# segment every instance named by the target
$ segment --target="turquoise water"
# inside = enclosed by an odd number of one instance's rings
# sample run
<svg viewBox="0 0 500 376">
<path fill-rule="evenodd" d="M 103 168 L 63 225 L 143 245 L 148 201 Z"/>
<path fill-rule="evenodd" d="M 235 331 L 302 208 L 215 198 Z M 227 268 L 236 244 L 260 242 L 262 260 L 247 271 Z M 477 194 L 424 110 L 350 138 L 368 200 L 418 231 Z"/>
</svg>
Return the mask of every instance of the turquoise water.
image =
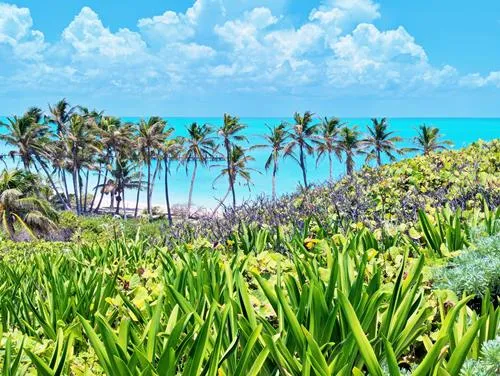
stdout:
<svg viewBox="0 0 500 376">
<path fill-rule="evenodd" d="M 405 139 L 401 146 L 411 146 L 411 140 L 416 134 L 416 128 L 421 124 L 433 125 L 440 129 L 445 139 L 451 140 L 454 144 L 453 148 L 461 148 L 479 139 L 490 140 L 500 137 L 500 118 L 395 118 L 390 120 L 390 126 L 395 134 Z M 193 195 L 193 205 L 212 207 L 216 205 L 218 199 L 224 196 L 227 191 L 227 183 L 226 179 L 221 179 L 213 186 L 213 181 L 221 169 L 215 166 L 215 164 L 207 167 L 199 167 Z M 255 160 L 249 165 L 262 173 L 252 173 L 253 184 L 249 189 L 245 186 L 237 185 L 237 191 L 238 201 L 246 200 L 262 194 L 271 194 L 271 172 L 267 173 L 264 169 L 264 164 L 270 150 L 257 149 L 251 152 Z M 187 204 L 191 169 L 186 176 L 185 168 L 173 162 L 170 180 L 171 202 L 175 204 Z M 277 177 L 277 192 L 281 194 L 295 191 L 302 175 L 298 166 L 293 159 L 286 159 L 281 162 Z M 263 143 L 262 134 L 267 132 L 266 125 L 272 126 L 284 121 L 292 122 L 291 118 L 242 118 L 241 122 L 247 125 L 245 132 L 249 140 L 248 146 Z M 193 122 L 208 123 L 217 129 L 222 123 L 222 118 L 166 118 L 170 127 L 175 129 L 174 135 L 186 135 L 185 126 Z M 314 157 L 308 157 L 307 163 L 308 173 L 308 180 L 313 183 L 321 183 L 328 179 L 328 162 L 326 158 L 317 166 Z M 161 205 L 165 203 L 163 174 L 156 179 L 153 197 L 154 204 Z M 363 133 L 370 122 L 369 118 L 347 118 L 342 120 L 357 126 Z M 343 175 L 346 166 L 335 160 L 334 171 L 336 176 Z M 136 195 L 132 192 L 126 192 L 126 200 L 133 200 Z M 123 118 L 123 121 L 137 122 L 140 118 Z M 363 160 L 357 159 L 357 167 L 362 166 Z M 8 151 L 4 144 L 1 155 Z M 13 162 L 8 161 L 10 168 Z"/>
</svg>

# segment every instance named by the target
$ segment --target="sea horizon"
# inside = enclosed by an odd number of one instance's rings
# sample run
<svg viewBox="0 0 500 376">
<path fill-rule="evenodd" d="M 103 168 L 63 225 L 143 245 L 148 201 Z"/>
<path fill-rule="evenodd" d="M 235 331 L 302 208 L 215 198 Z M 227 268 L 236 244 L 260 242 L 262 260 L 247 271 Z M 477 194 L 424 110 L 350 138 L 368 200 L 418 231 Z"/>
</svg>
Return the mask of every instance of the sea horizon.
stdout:
<svg viewBox="0 0 500 376">
<path fill-rule="evenodd" d="M 443 138 L 453 142 L 452 149 L 462 148 L 480 139 L 489 141 L 500 137 L 500 117 L 469 118 L 449 117 L 399 117 L 389 119 L 389 130 L 403 138 L 400 147 L 409 147 L 419 125 L 426 124 L 439 128 Z M 200 166 L 198 172 L 193 194 L 193 206 L 213 209 L 225 195 L 228 187 L 227 180 L 222 178 L 213 185 L 214 180 L 219 174 L 219 161 L 206 166 Z M 249 163 L 249 167 L 260 172 L 252 172 L 252 184 L 249 188 L 236 183 L 237 200 L 240 203 L 264 195 L 271 196 L 271 174 L 265 171 L 264 164 L 269 151 L 265 149 L 257 149 L 250 152 L 255 160 Z M 267 131 L 267 127 L 283 122 L 293 123 L 290 116 L 283 117 L 241 117 L 240 121 L 247 126 L 243 133 L 248 137 L 248 143 L 242 143 L 243 147 L 264 143 L 262 137 Z M 184 166 L 174 161 L 171 166 L 171 173 L 169 177 L 170 201 L 173 205 L 187 205 L 191 166 L 189 166 L 187 174 Z M 281 195 L 295 192 L 301 181 L 301 172 L 295 160 L 288 158 L 280 161 L 277 177 L 277 194 Z M 211 125 L 216 129 L 222 125 L 223 117 L 181 117 L 169 116 L 163 118 L 167 121 L 167 125 L 175 129 L 172 137 L 185 135 L 185 127 L 194 122 Z M 307 162 L 308 177 L 311 183 L 318 184 L 326 182 L 329 177 L 327 158 L 316 164 L 316 159 L 308 155 Z M 165 207 L 164 182 L 164 172 L 162 169 L 154 182 L 152 205 Z M 357 127 L 364 135 L 367 125 L 371 122 L 369 117 L 340 117 L 341 121 Z M 345 174 L 345 164 L 334 159 L 334 175 L 337 179 Z M 147 117 L 122 116 L 121 121 L 135 123 Z M 130 202 L 135 201 L 136 191 L 125 191 L 125 201 Z M 6 154 L 9 150 L 4 143 L 0 145 L 0 154 Z M 355 160 L 357 169 L 363 165 L 364 158 L 359 157 Z M 89 190 L 96 183 L 97 175 L 91 176 Z M 398 160 L 405 159 L 416 154 L 409 153 L 402 156 L 398 156 Z M 140 202 L 145 204 L 145 193 L 141 192 Z M 8 158 L 7 165 L 11 168 L 16 165 Z M 0 117 L 1 122 L 6 117 Z M 319 122 L 320 116 L 315 117 Z"/>
</svg>

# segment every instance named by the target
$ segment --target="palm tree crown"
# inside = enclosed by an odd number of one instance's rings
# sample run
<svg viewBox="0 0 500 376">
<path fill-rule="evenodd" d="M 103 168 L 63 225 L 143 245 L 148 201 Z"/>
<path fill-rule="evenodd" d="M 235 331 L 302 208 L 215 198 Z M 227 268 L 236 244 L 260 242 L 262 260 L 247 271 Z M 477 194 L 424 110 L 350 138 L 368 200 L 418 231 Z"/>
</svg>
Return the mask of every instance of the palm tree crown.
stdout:
<svg viewBox="0 0 500 376">
<path fill-rule="evenodd" d="M 422 124 L 418 129 L 418 135 L 414 138 L 414 142 L 417 146 L 412 150 L 424 152 L 422 153 L 427 156 L 428 154 L 435 151 L 447 149 L 447 146 L 452 146 L 452 142 L 448 140 L 441 140 L 442 136 L 439 129 L 435 127 L 429 126 Z"/>
<path fill-rule="evenodd" d="M 371 118 L 372 125 L 367 127 L 368 135 L 363 141 L 363 145 L 370 149 L 367 152 L 366 160 L 369 161 L 373 159 L 376 159 L 378 167 L 382 165 L 382 155 L 384 154 L 392 161 L 396 160 L 395 154 L 402 154 L 404 149 L 398 149 L 395 144 L 403 139 L 394 135 L 394 132 L 388 130 L 389 123 L 386 118 L 382 118 L 380 121 L 375 118 Z"/>
<path fill-rule="evenodd" d="M 354 170 L 354 159 L 356 155 L 363 153 L 362 146 L 362 142 L 360 138 L 360 133 L 357 129 L 357 127 L 352 127 L 344 126 L 339 133 L 339 138 L 338 145 L 341 151 L 345 154 L 346 162 L 346 171 L 347 175 L 351 175 Z"/>
<path fill-rule="evenodd" d="M 291 140 L 285 148 L 285 156 L 290 156 L 298 163 L 302 171 L 304 188 L 308 189 L 306 162 L 306 154 L 313 154 L 314 150 L 313 144 L 315 143 L 314 137 L 317 131 L 318 124 L 312 124 L 313 120 L 313 115 L 310 111 L 306 111 L 303 115 L 296 113 L 294 115 L 294 119 L 293 132 L 290 133 Z M 296 155 L 296 148 L 298 150 L 299 156 Z"/>
</svg>

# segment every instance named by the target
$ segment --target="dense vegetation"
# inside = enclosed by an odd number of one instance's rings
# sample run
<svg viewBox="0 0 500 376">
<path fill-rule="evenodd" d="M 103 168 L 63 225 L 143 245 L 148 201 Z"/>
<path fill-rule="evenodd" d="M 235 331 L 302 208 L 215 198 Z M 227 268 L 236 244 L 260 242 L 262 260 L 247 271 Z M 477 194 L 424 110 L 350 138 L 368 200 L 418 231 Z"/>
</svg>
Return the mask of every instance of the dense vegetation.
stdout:
<svg viewBox="0 0 500 376">
<path fill-rule="evenodd" d="M 192 197 L 199 168 L 208 166 L 217 168 L 214 181 L 222 179 L 227 181 L 227 194 L 220 199 L 220 205 L 234 209 L 238 206 L 235 185 L 251 185 L 253 169 L 248 166 L 253 159 L 251 151 L 256 148 L 269 149 L 269 156 L 261 168 L 272 172 L 272 199 L 276 200 L 276 175 L 282 158 L 290 158 L 298 163 L 303 189 L 309 189 L 307 158 L 314 158 L 318 164 L 329 163 L 329 181 L 333 182 L 336 160 L 344 165 L 347 176 L 354 174 L 356 156 L 363 156 L 368 164 L 373 161 L 380 167 L 384 161 L 394 161 L 396 157 L 410 151 L 418 151 L 426 155 L 432 152 L 445 149 L 450 142 L 442 139 L 439 129 L 424 125 L 420 126 L 410 148 L 402 148 L 397 145 L 403 140 L 392 132 L 387 119 L 373 119 L 364 135 L 356 125 L 350 125 L 337 118 L 316 119 L 311 112 L 295 113 L 292 124 L 282 123 L 269 128 L 268 134 L 261 136 L 262 141 L 251 144 L 245 135 L 246 126 L 236 117 L 225 113 L 220 127 L 195 123 L 186 125 L 186 135 L 182 137 L 160 117 L 151 117 L 135 123 L 123 122 L 118 118 L 79 106 L 72 107 L 66 100 L 61 100 L 44 113 L 40 108 L 29 108 L 24 115 L 10 117 L 0 125 L 4 128 L 0 138 L 12 150 L 8 155 L 15 159 L 25 172 L 35 172 L 46 180 L 51 192 L 50 202 L 64 210 L 73 210 L 79 215 L 103 212 L 103 197 L 108 196 L 111 204 L 107 212 L 137 217 L 142 192 L 148 216 L 154 215 L 153 192 L 156 181 L 163 177 L 167 218 L 172 224 L 174 215 L 189 218 L 192 214 Z M 187 197 L 187 206 L 173 214 L 169 194 L 169 176 L 179 170 L 172 167 L 172 162 L 184 165 L 186 172 L 190 174 L 190 187 Z M 126 205 L 125 192 L 134 191 L 134 208 Z M 230 196 L 231 204 L 225 203 Z"/>
<path fill-rule="evenodd" d="M 295 193 L 277 198 L 276 194 L 237 206 L 234 185 L 239 181 L 250 182 L 249 156 L 239 119 L 226 115 L 217 136 L 209 125 L 191 124 L 186 138 L 173 137 L 162 118 L 152 118 L 135 125 L 80 108 L 72 108 L 62 100 L 45 117 L 38 108 L 9 119 L 4 140 L 14 148 L 12 154 L 23 162 L 23 170 L 4 170 L 0 175 L 0 212 L 3 230 L 0 242 L 0 368 L 2 375 L 374 375 L 497 375 L 500 371 L 500 141 L 478 142 L 458 151 L 447 151 L 437 129 L 422 126 L 414 144 L 424 155 L 386 165 L 381 162 L 407 150 L 395 146 L 401 140 L 389 131 L 387 120 L 375 120 L 363 137 L 356 128 L 329 117 L 316 126 L 311 113 L 295 114 L 293 126 L 282 124 L 270 129 L 264 145 L 271 151 L 265 167 L 272 172 L 273 188 L 281 157 L 296 159 L 304 185 Z M 221 205 L 221 215 L 192 218 L 188 207 L 184 218 L 155 215 L 151 200 L 152 188 L 160 167 L 168 171 L 172 159 L 191 167 L 191 197 L 198 167 L 214 162 L 220 163 L 220 178 L 227 179 L 232 206 Z M 104 194 L 110 194 L 116 202 L 115 213 L 121 213 L 125 189 L 137 188 L 137 198 L 146 187 L 147 214 L 127 219 L 107 213 L 97 216 Z M 345 161 L 346 177 L 334 182 L 332 171 L 328 182 L 315 187 L 308 182 L 306 159 L 311 154 L 334 170 L 334 157 Z M 354 160 L 360 153 L 377 166 L 354 169 Z M 98 173 L 98 186 L 88 187 L 90 173 Z M 165 180 L 167 204 L 169 182 Z"/>
<path fill-rule="evenodd" d="M 500 222 L 499 195 L 499 142 L 486 143 L 480 142 L 462 150 L 424 156 L 373 169 L 368 167 L 340 181 L 284 197 L 276 201 L 264 198 L 237 210 L 229 210 L 219 219 L 177 222 L 171 226 L 167 220 L 125 220 L 112 217 L 81 217 L 70 211 L 57 213 L 59 226 L 70 231 L 72 243 L 39 241 L 28 243 L 5 240 L 0 243 L 0 364 L 3 374 L 82 375 L 308 375 L 498 375 L 500 317 L 498 280 Z M 24 180 L 15 175 L 2 178 L 7 187 Z M 43 190 L 31 196 L 44 197 Z"/>
</svg>

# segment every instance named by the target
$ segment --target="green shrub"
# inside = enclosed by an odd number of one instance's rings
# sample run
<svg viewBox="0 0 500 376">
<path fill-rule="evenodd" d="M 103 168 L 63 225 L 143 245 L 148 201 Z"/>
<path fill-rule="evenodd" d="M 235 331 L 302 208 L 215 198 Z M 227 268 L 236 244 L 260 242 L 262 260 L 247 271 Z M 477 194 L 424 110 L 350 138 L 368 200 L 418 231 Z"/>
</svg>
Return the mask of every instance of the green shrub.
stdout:
<svg viewBox="0 0 500 376">
<path fill-rule="evenodd" d="M 481 354 L 481 358 L 478 360 L 471 359 L 465 362 L 461 374 L 463 376 L 495 376 L 500 374 L 500 335 L 493 340 L 488 341 L 483 344 Z"/>
<path fill-rule="evenodd" d="M 435 287 L 442 289 L 448 289 L 454 291 L 459 297 L 463 294 L 472 294 L 483 297 L 488 290 L 494 298 L 500 295 L 500 234 L 478 240 L 476 246 L 466 250 L 453 259 L 443 268 L 436 269 L 434 276 L 436 281 Z"/>
</svg>

